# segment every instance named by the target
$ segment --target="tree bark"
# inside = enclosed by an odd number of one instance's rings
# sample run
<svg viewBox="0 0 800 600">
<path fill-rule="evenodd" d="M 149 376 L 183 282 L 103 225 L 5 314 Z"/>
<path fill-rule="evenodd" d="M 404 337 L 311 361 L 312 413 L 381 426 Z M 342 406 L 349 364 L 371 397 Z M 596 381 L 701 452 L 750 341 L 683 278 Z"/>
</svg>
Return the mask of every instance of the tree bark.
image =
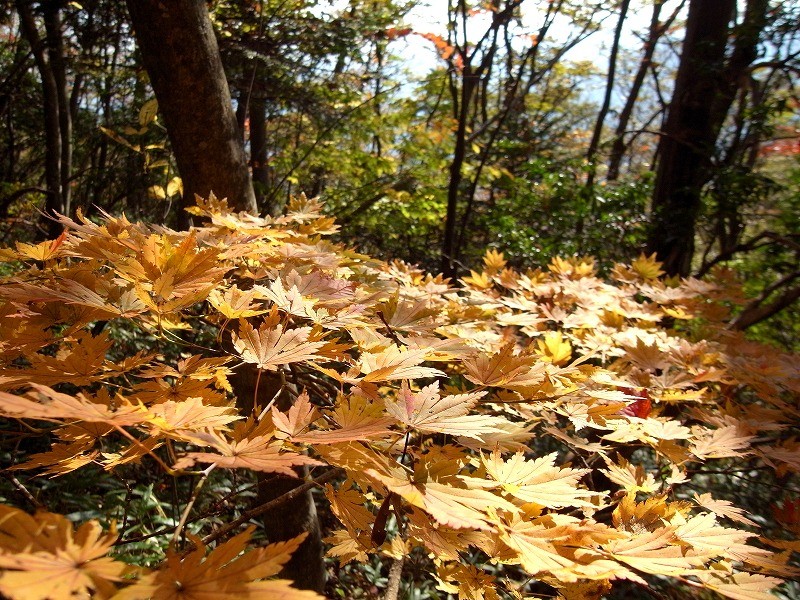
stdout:
<svg viewBox="0 0 800 600">
<path fill-rule="evenodd" d="M 270 179 L 270 174 L 267 161 L 266 101 L 261 97 L 252 97 L 249 104 L 250 126 L 250 149 L 253 183 L 258 203 L 266 213 L 271 214 L 274 207 L 268 205 L 268 195 Z"/>
<path fill-rule="evenodd" d="M 656 253 L 667 274 L 687 276 L 690 272 L 693 255 L 696 218 L 700 210 L 702 189 L 712 176 L 716 142 L 743 76 L 756 55 L 759 38 L 765 26 L 769 0 L 750 0 L 747 4 L 744 19 L 735 31 L 736 35 L 730 58 L 725 61 L 729 29 L 736 4 L 735 0 L 720 0 L 713 2 L 690 0 L 686 35 L 672 99 L 657 153 L 659 157 L 652 207 L 651 224 L 648 241 L 648 251 Z"/>
<path fill-rule="evenodd" d="M 671 25 L 683 4 L 679 5 L 664 23 L 659 22 L 660 12 L 665 0 L 658 0 L 654 5 L 647 39 L 644 44 L 643 54 L 629 92 L 624 105 L 620 113 L 613 140 L 608 164 L 607 181 L 614 181 L 618 179 L 622 160 L 627 148 L 624 137 L 647 74 L 650 68 L 658 40 Z"/>
<path fill-rule="evenodd" d="M 257 214 L 257 206 L 244 148 L 233 110 L 230 94 L 205 2 L 201 0 L 127 0 L 128 7 L 145 67 L 148 71 L 184 185 L 184 204 L 192 204 L 195 194 L 206 197 L 212 190 L 217 197 L 226 197 L 233 208 Z M 274 542 L 292 538 L 305 531 L 310 534 L 281 572 L 283 576 L 293 580 L 298 587 L 322 591 L 325 577 L 321 537 L 313 498 L 309 491 L 264 516 L 263 525 L 269 539 Z M 237 407 L 243 416 L 252 414 L 258 371 L 245 363 L 231 380 L 237 399 Z M 302 484 L 305 472 L 299 472 L 300 479 L 259 477 L 257 504 L 263 504 Z M 260 397 L 272 398 L 280 389 L 281 381 L 262 375 L 258 392 Z M 283 392 L 281 402 L 290 402 Z"/>
<path fill-rule="evenodd" d="M 322 558 L 323 552 L 322 537 L 312 492 L 308 490 L 290 502 L 285 503 L 263 516 L 262 525 L 270 542 L 288 540 L 304 532 L 309 534 L 281 571 L 280 576 L 292 580 L 297 587 L 324 592 L 326 575 Z M 289 394 L 281 388 L 283 382 L 273 374 L 263 374 L 258 382 L 258 371 L 252 364 L 243 364 L 230 380 L 237 396 L 237 404 L 243 415 L 251 414 L 255 403 L 262 407 L 277 395 L 275 406 L 284 411 L 290 408 L 292 400 Z M 306 467 L 296 469 L 298 478 L 257 473 L 258 483 L 257 505 L 276 499 L 303 484 L 308 473 Z M 256 392 L 260 398 L 255 398 Z"/>
<path fill-rule="evenodd" d="M 41 81 L 45 137 L 45 184 L 47 192 L 41 224 L 41 237 L 53 239 L 59 235 L 62 228 L 52 217 L 57 213 L 65 214 L 68 209 L 65 199 L 64 181 L 70 178 L 63 168 L 64 142 L 70 143 L 69 137 L 62 135 L 62 110 L 59 103 L 58 79 L 55 74 L 53 60 L 53 48 L 41 38 L 30 3 L 26 0 L 16 0 L 16 6 L 20 19 L 21 30 L 30 45 Z M 51 9 L 58 11 L 57 7 Z"/>
<path fill-rule="evenodd" d="M 686 26 L 686 34 L 671 103 L 659 146 L 659 161 L 652 207 L 652 219 L 647 251 L 656 253 L 666 272 L 671 275 L 689 275 L 694 249 L 695 221 L 701 205 L 701 188 L 707 180 L 717 136 L 713 124 L 716 120 L 713 110 L 715 99 L 721 90 L 729 23 L 733 16 L 736 0 L 719 0 L 713 3 L 702 0 L 691 0 Z"/>
<path fill-rule="evenodd" d="M 205 198 L 212 192 L 218 197 L 228 199 L 228 204 L 238 210 L 257 214 L 257 207 L 243 146 L 238 133 L 228 86 L 206 5 L 202 0 L 128 0 L 127 4 L 144 65 L 150 78 L 175 156 L 184 187 L 184 206 L 193 205 L 195 194 Z M 178 217 L 181 225 L 189 226 L 188 215 L 183 214 Z"/>
</svg>

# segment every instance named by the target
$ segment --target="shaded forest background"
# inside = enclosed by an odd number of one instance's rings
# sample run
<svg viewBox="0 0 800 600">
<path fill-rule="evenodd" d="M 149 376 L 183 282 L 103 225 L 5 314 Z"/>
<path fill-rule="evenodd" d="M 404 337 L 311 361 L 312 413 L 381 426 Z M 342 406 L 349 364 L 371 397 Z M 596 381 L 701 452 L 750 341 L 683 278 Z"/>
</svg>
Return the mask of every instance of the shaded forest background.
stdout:
<svg viewBox="0 0 800 600">
<path fill-rule="evenodd" d="M 265 0 L 258 2 L 166 2 L 174 16 L 192 12 L 182 5 L 208 8 L 228 87 L 212 89 L 179 68 L 166 69 L 161 113 L 151 85 L 153 73 L 171 52 L 203 46 L 196 24 L 160 20 L 149 2 L 130 2 L 156 43 L 155 62 L 147 65 L 124 4 L 94 0 L 76 2 L 19 0 L 2 5 L 0 106 L 2 170 L 0 212 L 2 241 L 58 235 L 59 227 L 41 213 L 126 213 L 130 218 L 187 226 L 181 206 L 200 191 L 181 170 L 180 138 L 200 155 L 191 170 L 206 162 L 217 176 L 237 169 L 224 161 L 230 152 L 199 143 L 217 119 L 202 118 L 194 101 L 227 93 L 253 185 L 246 208 L 277 215 L 293 193 L 321 196 L 340 227 L 339 237 L 376 256 L 409 261 L 434 272 L 463 275 L 476 266 L 488 246 L 504 252 L 515 267 L 543 265 L 554 255 L 593 255 L 604 265 L 655 250 L 670 274 L 701 275 L 721 264 L 738 270 L 754 299 L 740 325 L 790 348 L 796 343 L 797 309 L 784 310 L 800 295 L 797 266 L 798 162 L 797 106 L 798 2 L 743 2 L 537 2 L 533 1 L 443 2 L 423 12 L 434 20 L 427 29 L 407 24 L 417 2 L 359 0 L 338 3 Z M 172 103 L 189 128 L 165 127 L 164 113 Z M 431 70 L 418 67 L 419 52 L 438 55 Z M 570 59 L 581 46 L 598 55 L 594 61 Z"/>
<path fill-rule="evenodd" d="M 0 1 L 0 245 L 59 238 L 66 217 L 116 215 L 184 230 L 192 224 L 184 208 L 213 193 L 247 216 L 280 216 L 297 196 L 321 197 L 328 219 L 316 220 L 316 203 L 295 200 L 294 218 L 302 222 L 304 206 L 315 215 L 313 230 L 374 257 L 407 262 L 466 283 L 472 291 L 492 288 L 490 262 L 525 274 L 557 257 L 596 257 L 596 263 L 576 259 L 563 265 L 597 265 L 602 276 L 643 254 L 655 257 L 677 287 L 678 277 L 713 275 L 717 281 L 741 280 L 745 298 L 729 298 L 735 314 L 726 327 L 793 352 L 798 350 L 800 279 L 800 141 L 797 91 L 800 2 L 760 0 L 623 0 L 591 2 L 564 0 L 446 0 L 425 8 L 417 1 L 353 0 L 339 2 L 155 0 L 101 1 Z M 325 576 L 318 538 L 298 549 L 286 571 L 302 588 L 323 589 Z M 295 529 L 294 533 L 267 531 L 268 539 L 286 539 L 317 520 L 311 491 L 306 489 L 266 522 Z M 251 412 L 262 370 L 240 367 L 230 383 L 242 414 Z M 140 481 L 117 504 L 148 514 L 163 501 Z M 254 475 L 254 496 L 265 504 L 295 489 L 297 480 L 284 487 Z M 788 479 L 762 478 L 736 490 L 751 505 L 767 486 L 781 487 Z M 350 587 L 372 586 L 383 574 L 367 567 L 344 575 Z M 99 510 L 65 486 L 65 502 Z M 641 257 L 639 267 L 657 279 L 661 267 Z M 287 382 L 264 377 L 275 400 Z M 121 487 L 99 477 L 94 489 Z M 206 348 L 231 342 L 221 337 L 204 341 Z M 91 326 L 92 337 L 108 325 L 102 319 Z M 380 311 L 375 313 L 396 343 L 393 331 Z M 321 256 L 335 247 L 319 241 Z M 37 479 L 43 493 L 57 488 Z M 708 487 L 726 488 L 721 478 Z"/>
</svg>

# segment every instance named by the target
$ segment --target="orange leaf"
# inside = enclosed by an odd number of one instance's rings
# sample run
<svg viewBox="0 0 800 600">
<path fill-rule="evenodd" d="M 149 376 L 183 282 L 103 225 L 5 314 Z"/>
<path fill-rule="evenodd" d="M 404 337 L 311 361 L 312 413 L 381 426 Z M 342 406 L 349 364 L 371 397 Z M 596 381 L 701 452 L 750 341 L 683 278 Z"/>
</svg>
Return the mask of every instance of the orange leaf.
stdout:
<svg viewBox="0 0 800 600">
<path fill-rule="evenodd" d="M 115 600 L 146 600 L 152 598 L 160 600 L 241 600 L 245 598 L 279 598 L 283 600 L 309 600 L 322 598 L 313 592 L 297 590 L 290 586 L 290 582 L 282 580 L 256 581 L 276 574 L 306 537 L 305 533 L 286 542 L 281 542 L 240 554 L 246 547 L 254 527 L 250 528 L 217 547 L 206 556 L 206 548 L 198 538 L 190 535 L 197 548 L 184 559 L 173 551 L 169 552 L 165 563 L 160 570 L 144 576 L 137 583 L 115 595 Z"/>
<path fill-rule="evenodd" d="M 61 515 L 45 512 L 31 516 L 18 509 L 0 504 L 0 594 L 15 600 L 29 600 L 86 597 L 109 598 L 116 590 L 115 583 L 120 582 L 128 566 L 105 556 L 116 539 L 116 533 L 103 534 L 101 526 L 95 521 L 86 522 L 75 531 L 71 522 Z"/>
<path fill-rule="evenodd" d="M 291 363 L 312 360 L 318 357 L 315 352 L 326 344 L 321 341 L 308 341 L 312 330 L 308 327 L 289 329 L 278 327 L 271 327 L 268 322 L 264 322 L 256 331 L 248 321 L 242 319 L 239 323 L 239 334 L 233 333 L 232 338 L 235 348 L 245 362 L 255 364 L 258 369 L 276 371 L 278 366 Z"/>
</svg>

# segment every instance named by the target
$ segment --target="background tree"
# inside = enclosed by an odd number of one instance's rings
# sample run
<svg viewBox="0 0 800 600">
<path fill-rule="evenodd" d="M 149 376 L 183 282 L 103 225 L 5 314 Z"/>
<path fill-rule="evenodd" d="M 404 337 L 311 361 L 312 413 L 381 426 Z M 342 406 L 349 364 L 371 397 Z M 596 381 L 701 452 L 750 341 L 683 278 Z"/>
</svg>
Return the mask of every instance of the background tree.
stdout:
<svg viewBox="0 0 800 600">
<path fill-rule="evenodd" d="M 684 41 L 672 99 L 659 146 L 659 159 L 652 207 L 653 220 L 647 246 L 662 260 L 668 273 L 686 275 L 690 274 L 695 242 L 695 223 L 701 207 L 701 190 L 712 176 L 712 163 L 719 134 L 743 77 L 756 56 L 759 37 L 766 24 L 769 0 L 751 0 L 747 4 L 743 20 L 736 26 L 732 51 L 729 57 L 727 53 L 731 22 L 734 16 L 735 2 L 726 0 L 715 4 L 690 0 Z"/>
<path fill-rule="evenodd" d="M 205 3 L 201 0 L 137 1 L 127 2 L 141 55 L 162 112 L 183 183 L 184 197 L 188 204 L 196 195 L 207 197 L 211 193 L 228 200 L 233 207 L 256 214 L 257 208 L 246 157 L 237 129 L 228 86 L 214 33 Z"/>
</svg>

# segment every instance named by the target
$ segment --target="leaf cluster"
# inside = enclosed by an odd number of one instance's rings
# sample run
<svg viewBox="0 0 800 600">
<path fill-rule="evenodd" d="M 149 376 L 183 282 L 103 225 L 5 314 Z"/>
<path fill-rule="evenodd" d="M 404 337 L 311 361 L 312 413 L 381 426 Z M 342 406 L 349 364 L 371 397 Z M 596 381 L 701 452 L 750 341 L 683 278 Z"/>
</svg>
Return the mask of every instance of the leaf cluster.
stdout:
<svg viewBox="0 0 800 600">
<path fill-rule="evenodd" d="M 618 265 L 602 280 L 591 258 L 553 258 L 547 269 L 517 271 L 496 251 L 486 252 L 483 269 L 456 283 L 400 263 L 381 262 L 325 240 L 338 229 L 316 200 L 296 198 L 283 216 L 263 218 L 231 212 L 225 201 L 211 197 L 190 210 L 204 222 L 187 233 L 130 222 L 124 217 L 61 219 L 66 231 L 56 240 L 4 249 L 1 257 L 16 269 L 0 283 L 0 413 L 6 420 L 3 443 L 14 450 L 14 464 L 6 471 L 32 504 L 38 501 L 16 477 L 31 471 L 54 477 L 87 469 L 170 478 L 192 490 L 174 527 L 160 533 L 173 539 L 164 561 L 156 569 L 132 568 L 108 554 L 131 534 L 90 520 L 75 527 L 63 516 L 44 509 L 31 516 L 17 507 L 3 506 L 0 534 L 0 592 L 11 598 L 67 597 L 90 592 L 101 598 L 312 597 L 273 577 L 302 539 L 262 546 L 238 527 L 271 507 L 251 508 L 226 525 L 197 510 L 211 472 L 262 472 L 297 478 L 300 465 L 311 469 L 307 487 L 320 486 L 339 526 L 328 533 L 329 555 L 344 563 L 410 555 L 428 557 L 437 589 L 466 598 L 522 597 L 543 589 L 563 597 L 599 598 L 622 580 L 647 588 L 664 577 L 700 596 L 708 589 L 733 598 L 768 598 L 768 591 L 799 572 L 792 564 L 800 526 L 792 484 L 798 472 L 797 356 L 767 350 L 725 327 L 737 285 L 723 270 L 706 279 L 666 280 L 652 256 Z M 772 473 L 782 481 L 783 507 L 757 514 L 707 492 L 708 478 L 718 474 Z M 247 397 L 237 381 L 247 371 L 256 375 Z M 130 331 L 137 343 L 115 344 L 114 331 Z M 29 452 L 31 439 L 45 435 L 53 443 Z"/>
</svg>

